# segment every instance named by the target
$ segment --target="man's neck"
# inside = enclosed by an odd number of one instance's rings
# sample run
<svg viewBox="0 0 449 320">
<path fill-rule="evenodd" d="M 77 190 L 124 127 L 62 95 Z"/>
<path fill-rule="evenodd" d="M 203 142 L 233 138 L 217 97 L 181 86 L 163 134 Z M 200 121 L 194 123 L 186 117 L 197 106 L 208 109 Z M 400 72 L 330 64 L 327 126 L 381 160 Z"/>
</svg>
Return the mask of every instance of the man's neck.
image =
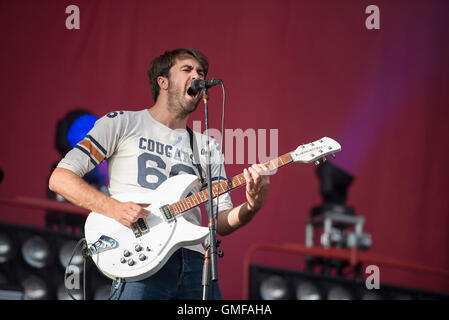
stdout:
<svg viewBox="0 0 449 320">
<path fill-rule="evenodd" d="M 173 130 L 178 129 L 186 129 L 188 117 L 182 117 L 169 111 L 169 108 L 161 102 L 157 101 L 152 107 L 148 109 L 149 112 L 154 119 Z"/>
</svg>

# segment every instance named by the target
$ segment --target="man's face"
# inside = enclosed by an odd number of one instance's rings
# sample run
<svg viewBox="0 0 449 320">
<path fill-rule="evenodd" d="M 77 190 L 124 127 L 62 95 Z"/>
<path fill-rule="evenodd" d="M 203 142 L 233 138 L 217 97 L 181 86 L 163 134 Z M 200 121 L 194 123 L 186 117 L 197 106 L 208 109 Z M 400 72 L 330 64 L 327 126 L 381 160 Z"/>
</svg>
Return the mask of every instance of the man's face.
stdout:
<svg viewBox="0 0 449 320">
<path fill-rule="evenodd" d="M 198 61 L 189 55 L 185 55 L 177 58 L 175 63 L 169 71 L 168 86 L 168 106 L 171 111 L 176 113 L 181 116 L 185 117 L 196 109 L 201 99 L 201 92 L 194 95 L 189 95 L 187 92 L 192 82 L 196 79 L 204 79 L 204 71 Z"/>
</svg>

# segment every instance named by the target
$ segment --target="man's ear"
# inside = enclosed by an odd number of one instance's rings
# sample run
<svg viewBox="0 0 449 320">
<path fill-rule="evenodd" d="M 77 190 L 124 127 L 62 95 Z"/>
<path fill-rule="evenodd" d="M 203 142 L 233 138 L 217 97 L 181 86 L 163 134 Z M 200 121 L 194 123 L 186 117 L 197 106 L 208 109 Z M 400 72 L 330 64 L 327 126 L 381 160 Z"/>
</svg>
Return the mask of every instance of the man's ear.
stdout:
<svg viewBox="0 0 449 320">
<path fill-rule="evenodd" d="M 161 90 L 167 90 L 168 88 L 168 78 L 161 76 L 160 75 L 157 79 L 158 84 Z"/>
</svg>

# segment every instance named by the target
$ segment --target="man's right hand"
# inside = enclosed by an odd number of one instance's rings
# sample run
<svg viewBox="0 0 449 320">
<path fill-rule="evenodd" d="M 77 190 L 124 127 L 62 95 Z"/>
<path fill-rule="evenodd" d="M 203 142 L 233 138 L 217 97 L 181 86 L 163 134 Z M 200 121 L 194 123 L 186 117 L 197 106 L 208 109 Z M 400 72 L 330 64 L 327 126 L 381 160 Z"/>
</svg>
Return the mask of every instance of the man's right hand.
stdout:
<svg viewBox="0 0 449 320">
<path fill-rule="evenodd" d="M 53 172 L 49 180 L 49 188 L 53 191 L 61 194 L 64 198 L 77 205 L 92 211 L 104 214 L 116 220 L 124 225 L 129 227 L 140 218 L 144 218 L 151 213 L 134 202 L 120 202 L 104 194 L 91 186 L 75 173 L 67 169 L 61 168 L 56 168 Z"/>
<path fill-rule="evenodd" d="M 115 203 L 111 212 L 112 217 L 119 222 L 125 226 L 130 227 L 132 223 L 135 223 L 139 218 L 143 218 L 147 217 L 150 213 L 150 211 L 143 208 L 139 205 L 133 202 L 119 202 Z"/>
</svg>

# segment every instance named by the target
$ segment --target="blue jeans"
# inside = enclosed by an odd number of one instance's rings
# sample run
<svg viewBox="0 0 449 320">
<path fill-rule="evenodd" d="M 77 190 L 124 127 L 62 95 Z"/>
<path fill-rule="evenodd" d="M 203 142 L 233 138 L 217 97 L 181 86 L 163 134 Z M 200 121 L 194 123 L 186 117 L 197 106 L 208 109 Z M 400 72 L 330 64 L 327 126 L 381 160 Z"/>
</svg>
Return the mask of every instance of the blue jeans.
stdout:
<svg viewBox="0 0 449 320">
<path fill-rule="evenodd" d="M 192 300 L 201 300 L 203 291 L 202 282 L 202 274 L 204 257 L 201 253 L 187 249 L 181 248 L 174 253 L 163 267 L 155 274 L 143 280 L 134 282 L 124 282 L 120 283 L 118 289 L 110 300 L 169 300 L 173 299 Z M 208 300 L 222 300 L 222 296 L 217 281 L 209 281 Z M 117 281 L 113 280 L 111 292 L 112 294 Z"/>
</svg>

